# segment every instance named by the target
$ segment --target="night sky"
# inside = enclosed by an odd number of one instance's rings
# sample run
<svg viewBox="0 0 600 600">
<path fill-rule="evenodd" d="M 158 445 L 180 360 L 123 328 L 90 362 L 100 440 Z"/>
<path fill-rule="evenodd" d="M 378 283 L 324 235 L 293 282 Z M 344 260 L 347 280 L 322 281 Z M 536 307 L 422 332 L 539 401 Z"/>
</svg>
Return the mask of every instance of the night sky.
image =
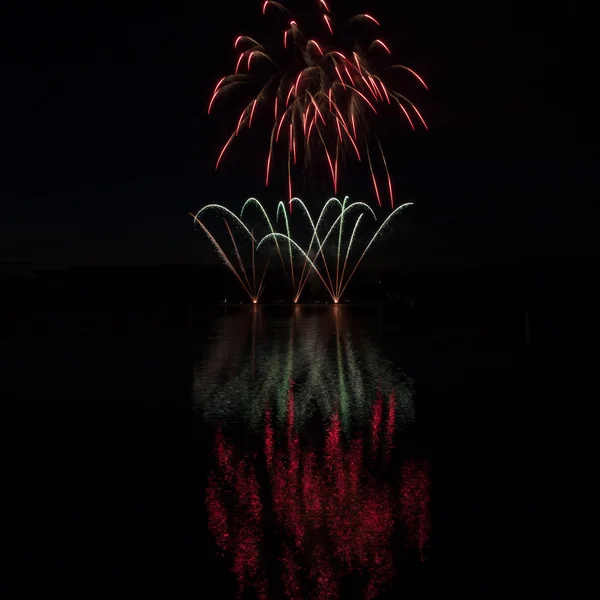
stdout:
<svg viewBox="0 0 600 600">
<path fill-rule="evenodd" d="M 128 8 L 86 2 L 68 8 L 19 6 L 2 19 L 2 142 L 5 148 L 0 186 L 0 263 L 26 262 L 37 266 L 104 264 L 214 263 L 214 252 L 193 228 L 188 214 L 210 201 L 225 202 L 237 211 L 250 194 L 274 204 L 284 187 L 265 192 L 262 170 L 245 164 L 244 154 L 251 146 L 241 144 L 215 174 L 214 162 L 232 122 L 206 116 L 207 103 L 216 81 L 232 68 L 232 40 L 241 32 L 264 39 L 270 35 L 261 13 L 259 0 L 239 2 L 189 3 L 183 8 L 174 3 L 144 3 Z M 387 152 L 399 199 L 415 201 L 406 240 L 387 241 L 390 254 L 405 249 L 432 262 L 470 257 L 507 259 L 534 254 L 585 253 L 592 239 L 588 213 L 593 195 L 586 183 L 592 174 L 593 155 L 589 150 L 585 55 L 586 35 L 567 23 L 586 20 L 572 5 L 557 7 L 517 3 L 387 2 L 380 0 L 343 2 L 331 0 L 332 8 L 342 5 L 347 12 L 371 12 L 383 21 L 382 37 L 390 42 L 399 61 L 413 66 L 430 82 L 430 94 L 419 94 L 419 104 L 431 127 L 427 134 L 411 135 L 399 119 L 394 131 L 397 141 Z M 339 191 L 352 193 L 356 186 L 349 176 Z M 307 3 L 296 1 L 286 4 L 305 9 Z"/>
</svg>

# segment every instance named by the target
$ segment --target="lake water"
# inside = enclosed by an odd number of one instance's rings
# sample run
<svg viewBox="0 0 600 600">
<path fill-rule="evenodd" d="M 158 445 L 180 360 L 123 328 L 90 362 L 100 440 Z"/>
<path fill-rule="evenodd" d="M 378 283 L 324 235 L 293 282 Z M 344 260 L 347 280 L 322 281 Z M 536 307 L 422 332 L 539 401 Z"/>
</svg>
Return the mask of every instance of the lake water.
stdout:
<svg viewBox="0 0 600 600">
<path fill-rule="evenodd" d="M 374 597 L 393 584 L 398 564 L 427 560 L 430 532 L 430 472 L 427 454 L 405 446 L 402 435 L 416 423 L 410 367 L 410 348 L 399 344 L 395 351 L 384 352 L 379 342 L 377 321 L 339 306 L 316 308 L 299 306 L 274 312 L 260 308 L 232 311 L 218 319 L 194 370 L 194 403 L 206 420 L 214 427 L 213 458 L 206 493 L 209 530 L 215 539 L 216 551 L 230 567 L 239 594 L 251 587 L 260 598 L 301 598 Z"/>
<path fill-rule="evenodd" d="M 330 306 L 217 307 L 198 312 L 161 312 L 143 315 L 86 313 L 42 315 L 13 325 L 20 331 L 16 344 L 2 348 L 3 395 L 15 409 L 19 427 L 6 431 L 19 515 L 13 554 L 22 559 L 19 573 L 23 597 L 31 597 L 33 590 L 124 597 L 316 598 L 427 597 L 440 582 L 440 564 L 457 578 L 469 577 L 474 564 L 480 572 L 502 563 L 514 565 L 542 552 L 528 517 L 539 509 L 527 494 L 535 490 L 525 452 L 530 424 L 522 401 L 527 392 L 523 371 L 524 343 L 522 321 L 513 313 L 436 318 L 408 309 Z"/>
</svg>

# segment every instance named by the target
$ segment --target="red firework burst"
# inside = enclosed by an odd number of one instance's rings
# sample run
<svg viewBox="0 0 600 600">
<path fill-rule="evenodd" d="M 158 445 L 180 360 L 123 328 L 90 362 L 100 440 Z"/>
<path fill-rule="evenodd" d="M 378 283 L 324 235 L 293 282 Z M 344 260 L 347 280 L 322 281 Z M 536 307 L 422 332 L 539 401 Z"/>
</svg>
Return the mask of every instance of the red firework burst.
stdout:
<svg viewBox="0 0 600 600">
<path fill-rule="evenodd" d="M 317 0 L 317 23 L 314 36 L 308 36 L 286 7 L 277 2 L 266 0 L 262 5 L 262 14 L 275 21 L 273 30 L 282 33 L 275 44 L 261 44 L 252 37 L 241 35 L 234 40 L 236 55 L 234 72 L 220 79 L 211 96 L 208 108 L 210 114 L 216 101 L 241 88 L 252 89 L 250 100 L 235 121 L 235 127 L 220 151 L 216 164 L 217 168 L 234 139 L 253 125 L 263 127 L 267 122 L 270 129 L 270 139 L 265 151 L 265 181 L 268 186 L 276 155 L 285 163 L 287 174 L 286 187 L 291 200 L 293 173 L 301 162 L 306 170 L 314 161 L 326 164 L 330 175 L 334 193 L 337 194 L 341 163 L 349 164 L 350 160 L 363 161 L 366 156 L 377 202 L 382 205 L 381 189 L 387 191 L 392 210 L 394 206 L 393 188 L 386 159 L 379 140 L 371 134 L 369 125 L 374 119 L 389 116 L 390 109 L 402 117 L 413 130 L 418 122 L 427 130 L 427 124 L 414 103 L 396 89 L 393 74 L 402 72 L 419 85 L 428 88 L 421 75 L 405 65 L 392 64 L 390 45 L 376 35 L 382 24 L 373 16 L 365 13 L 353 16 L 347 23 L 338 24 L 326 0 Z M 387 181 L 385 185 L 378 186 L 369 146 L 374 143 L 380 155 Z M 366 36 L 367 44 L 360 45 L 357 35 Z"/>
</svg>

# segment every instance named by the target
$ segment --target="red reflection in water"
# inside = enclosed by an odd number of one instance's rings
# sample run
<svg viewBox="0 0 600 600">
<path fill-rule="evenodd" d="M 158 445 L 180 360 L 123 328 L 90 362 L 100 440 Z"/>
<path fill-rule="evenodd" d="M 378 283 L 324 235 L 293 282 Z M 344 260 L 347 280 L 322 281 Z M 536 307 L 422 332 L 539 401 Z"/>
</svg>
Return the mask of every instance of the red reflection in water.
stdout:
<svg viewBox="0 0 600 600">
<path fill-rule="evenodd" d="M 427 461 L 411 459 L 406 462 L 403 468 L 403 482 L 401 488 L 402 516 L 408 530 L 408 542 L 417 547 L 422 561 L 425 560 L 424 550 L 430 534 L 430 517 L 429 513 L 430 491 L 430 481 L 429 466 Z"/>
<path fill-rule="evenodd" d="M 259 494 L 259 486 L 253 465 L 246 460 L 235 459 L 233 447 L 225 438 L 219 430 L 215 437 L 215 453 L 218 469 L 209 477 L 206 502 L 208 511 L 208 525 L 220 548 L 231 553 L 233 557 L 232 571 L 235 575 L 238 583 L 238 592 L 242 592 L 245 586 L 251 585 L 257 589 L 260 597 L 267 598 L 265 578 L 259 570 L 260 547 L 262 532 L 261 522 L 262 514 L 262 506 Z M 236 507 L 234 511 L 230 511 L 232 506 Z"/>
<path fill-rule="evenodd" d="M 390 395 L 388 403 L 388 413 L 385 434 L 385 459 L 388 463 L 391 457 L 391 452 L 393 448 L 393 439 L 395 427 L 396 413 L 396 395 L 394 391 Z"/>
<path fill-rule="evenodd" d="M 278 555 L 281 566 L 281 580 L 285 597 L 293 599 L 312 597 L 321 599 L 338 598 L 343 577 L 355 571 L 361 571 L 366 582 L 363 597 L 374 598 L 393 576 L 393 556 L 391 542 L 395 514 L 402 514 L 412 544 L 416 545 L 422 560 L 429 529 L 429 472 L 426 462 L 411 460 L 404 465 L 400 494 L 394 494 L 390 486 L 369 473 L 363 440 L 359 436 L 347 443 L 343 440 L 339 415 L 335 412 L 327 426 L 323 449 L 301 447 L 298 433 L 294 426 L 294 383 L 290 381 L 284 439 L 278 439 L 273 429 L 271 412 L 266 412 L 264 436 L 265 466 L 255 465 L 258 470 L 265 469 L 268 484 L 264 484 L 262 502 L 255 467 L 248 457 L 240 454 L 219 430 L 215 438 L 216 469 L 209 478 L 207 497 L 209 527 L 219 547 L 232 555 L 232 570 L 237 580 L 240 595 L 247 586 L 254 587 L 260 597 L 268 598 L 267 578 L 261 556 Z M 385 416 L 383 397 L 379 393 L 372 412 L 370 432 L 372 451 L 376 451 L 383 438 L 385 446 L 384 460 L 389 461 L 393 438 L 396 403 L 393 393 L 389 399 Z"/>
<path fill-rule="evenodd" d="M 371 423 L 372 447 L 373 454 L 376 454 L 379 448 L 380 430 L 381 423 L 382 419 L 383 407 L 383 399 L 381 394 L 379 390 L 377 392 L 377 397 L 376 401 L 374 405 L 372 419 Z"/>
<path fill-rule="evenodd" d="M 273 451 L 274 435 L 272 423 L 271 411 L 267 410 L 265 414 L 265 456 L 266 462 L 268 467 L 271 467 L 273 459 Z"/>
</svg>

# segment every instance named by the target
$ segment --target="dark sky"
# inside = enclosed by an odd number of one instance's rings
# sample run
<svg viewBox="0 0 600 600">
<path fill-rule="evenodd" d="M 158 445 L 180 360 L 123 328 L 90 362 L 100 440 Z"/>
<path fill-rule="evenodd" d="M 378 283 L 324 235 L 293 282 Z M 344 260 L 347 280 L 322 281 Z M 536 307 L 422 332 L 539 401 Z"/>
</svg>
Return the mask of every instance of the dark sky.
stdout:
<svg viewBox="0 0 600 600">
<path fill-rule="evenodd" d="M 20 4 L 2 17 L 2 143 L 4 147 L 0 207 L 0 262 L 31 262 L 38 265 L 211 262 L 215 257 L 206 242 L 194 234 L 188 214 L 210 201 L 225 202 L 238 210 L 246 196 L 255 195 L 273 203 L 273 192 L 265 192 L 260 171 L 245 165 L 242 153 L 231 155 L 222 172 L 214 172 L 214 160 L 227 134 L 222 118 L 206 117 L 207 100 L 216 81 L 231 68 L 233 38 L 243 32 L 263 38 L 271 35 L 260 13 L 261 0 L 238 2 L 136 4 L 129 8 L 82 2 L 67 8 Z M 449 255 L 515 257 L 529 254 L 586 252 L 592 237 L 588 216 L 593 158 L 588 146 L 587 85 L 585 15 L 573 5 L 510 3 L 392 2 L 381 0 L 343 2 L 332 0 L 330 5 L 374 13 L 385 23 L 381 35 L 393 44 L 397 56 L 424 74 L 432 91 L 418 97 L 430 125 L 430 133 L 412 136 L 398 123 L 397 142 L 388 157 L 400 197 L 416 202 L 406 240 L 412 251 L 435 261 Z M 391 240 L 391 251 L 402 249 L 402 242 Z M 307 2 L 295 0 L 286 4 L 306 8 Z M 345 184 L 352 194 L 354 183 L 350 177 Z"/>
</svg>

